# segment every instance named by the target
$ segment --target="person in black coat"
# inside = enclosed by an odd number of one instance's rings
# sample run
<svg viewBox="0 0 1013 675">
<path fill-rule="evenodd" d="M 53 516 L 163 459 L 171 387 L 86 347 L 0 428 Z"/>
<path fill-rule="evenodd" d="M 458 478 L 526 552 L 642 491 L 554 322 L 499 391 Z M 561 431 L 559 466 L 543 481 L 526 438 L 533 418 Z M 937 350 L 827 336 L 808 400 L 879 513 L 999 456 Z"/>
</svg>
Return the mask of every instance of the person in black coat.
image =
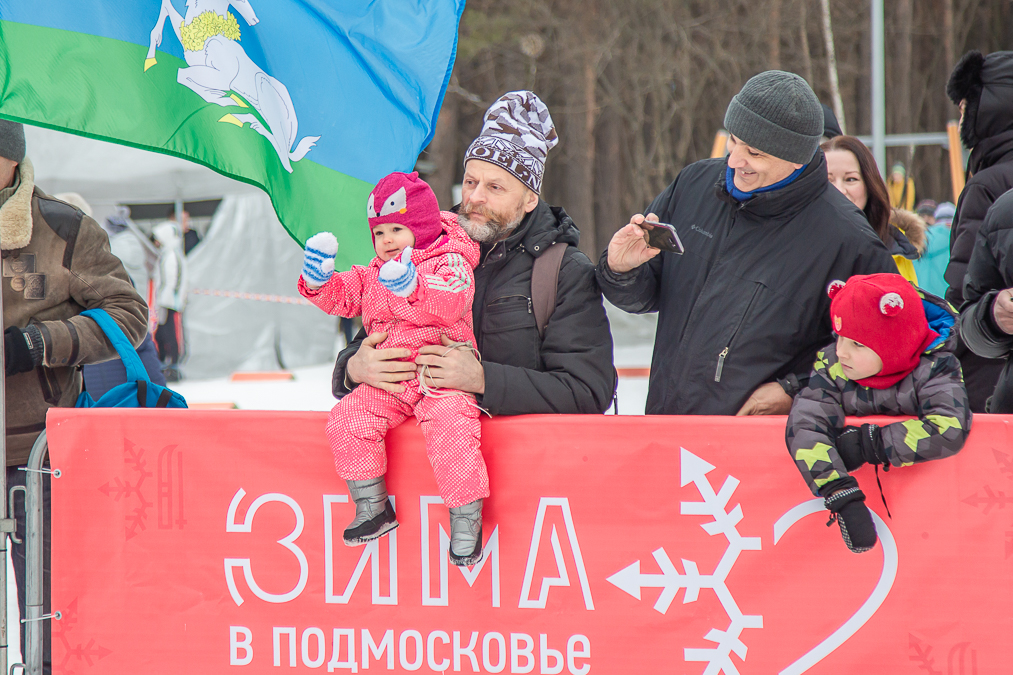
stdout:
<svg viewBox="0 0 1013 675">
<path fill-rule="evenodd" d="M 984 412 L 1008 414 L 1013 412 L 1013 377 L 1009 357 L 1013 349 L 1013 260 L 1009 257 L 1013 247 L 1013 192 L 1005 192 L 988 210 L 978 231 L 967 269 L 963 291 L 964 302 L 960 315 L 960 332 L 964 342 L 973 354 L 1004 365 L 993 392 L 988 399 Z"/>
<path fill-rule="evenodd" d="M 970 51 L 962 57 L 952 73 L 947 85 L 947 95 L 961 110 L 960 135 L 963 145 L 971 151 L 967 169 L 968 179 L 957 203 L 957 213 L 950 232 L 950 261 L 944 274 L 949 287 L 945 298 L 958 309 L 967 298 L 963 294 L 966 273 L 978 232 L 986 213 L 998 197 L 1013 187 L 1013 52 L 994 52 L 985 57 L 979 51 Z M 961 364 L 973 412 L 984 412 L 986 399 L 991 395 L 1005 362 L 975 354 L 962 340 L 956 351 Z"/>
<path fill-rule="evenodd" d="M 698 161 L 682 170 L 674 182 L 651 204 L 647 218 L 673 224 L 686 249 L 682 256 L 648 247 L 640 213 L 613 237 L 596 270 L 606 299 L 631 313 L 659 312 L 647 403 L 647 414 L 787 414 L 794 395 L 810 374 L 818 349 L 832 341 L 827 285 L 854 275 L 897 271 L 893 260 L 858 208 L 829 183 L 825 159 L 819 145 L 824 129 L 823 111 L 814 93 L 800 76 L 780 71 L 769 71 L 753 77 L 729 105 L 724 124 L 730 133 L 728 158 Z"/>
<path fill-rule="evenodd" d="M 546 106 L 531 92 L 510 92 L 494 103 L 486 114 L 483 130 L 466 152 L 461 204 L 457 209 L 460 226 L 481 246 L 481 260 L 475 271 L 475 294 L 472 314 L 480 361 L 467 350 L 448 351 L 444 346 L 424 346 L 413 364 L 407 350 L 379 348 L 386 335 L 358 335 L 356 340 L 339 354 L 332 382 L 334 394 L 339 398 L 360 382 L 395 392 L 403 387 L 399 383 L 416 377 L 416 368 L 425 364 L 427 384 L 475 393 L 477 402 L 492 415 L 603 413 L 612 403 L 616 386 L 611 333 L 591 261 L 577 249 L 579 231 L 563 209 L 547 205 L 539 196 L 546 153 L 558 140 Z M 559 270 L 555 307 L 540 337 L 533 314 L 531 280 L 535 259 L 559 242 L 567 244 Z"/>
</svg>

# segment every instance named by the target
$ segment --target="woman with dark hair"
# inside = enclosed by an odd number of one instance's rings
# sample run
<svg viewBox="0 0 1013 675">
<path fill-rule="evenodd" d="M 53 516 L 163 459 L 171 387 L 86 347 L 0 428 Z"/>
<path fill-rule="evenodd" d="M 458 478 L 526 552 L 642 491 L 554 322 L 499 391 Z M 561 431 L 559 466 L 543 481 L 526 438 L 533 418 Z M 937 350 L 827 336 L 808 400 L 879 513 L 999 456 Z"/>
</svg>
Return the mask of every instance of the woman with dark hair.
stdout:
<svg viewBox="0 0 1013 675">
<path fill-rule="evenodd" d="M 886 185 L 879 173 L 872 153 L 858 138 L 851 136 L 837 136 L 821 145 L 826 157 L 829 181 L 862 211 L 873 229 L 887 247 L 894 259 L 901 274 L 911 282 L 917 284 L 917 278 L 912 261 L 918 259 L 924 251 L 926 240 L 924 221 L 913 212 L 891 207 Z"/>
</svg>

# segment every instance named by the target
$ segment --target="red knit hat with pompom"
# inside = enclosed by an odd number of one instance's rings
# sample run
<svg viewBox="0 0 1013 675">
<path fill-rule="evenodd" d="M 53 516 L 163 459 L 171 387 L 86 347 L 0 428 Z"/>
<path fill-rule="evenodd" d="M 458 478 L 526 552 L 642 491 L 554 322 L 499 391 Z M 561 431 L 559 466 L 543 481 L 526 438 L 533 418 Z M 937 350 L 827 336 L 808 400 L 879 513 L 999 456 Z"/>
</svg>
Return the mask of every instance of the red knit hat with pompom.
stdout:
<svg viewBox="0 0 1013 675">
<path fill-rule="evenodd" d="M 425 249 L 438 239 L 443 232 L 438 202 L 430 186 L 418 177 L 417 171 L 407 174 L 400 172 L 393 172 L 379 181 L 367 199 L 367 215 L 370 229 L 380 224 L 396 223 L 407 227 L 415 236 L 415 249 L 420 250 Z"/>
<path fill-rule="evenodd" d="M 915 369 L 923 352 L 940 335 L 929 328 L 921 298 L 915 288 L 899 274 L 882 273 L 878 274 L 853 276 L 845 283 L 836 280 L 829 285 L 828 294 L 831 298 L 831 315 L 834 331 L 839 335 L 856 341 L 871 349 L 883 362 L 883 369 L 876 375 L 856 381 L 860 385 L 876 389 L 884 389 L 898 382 Z"/>
</svg>

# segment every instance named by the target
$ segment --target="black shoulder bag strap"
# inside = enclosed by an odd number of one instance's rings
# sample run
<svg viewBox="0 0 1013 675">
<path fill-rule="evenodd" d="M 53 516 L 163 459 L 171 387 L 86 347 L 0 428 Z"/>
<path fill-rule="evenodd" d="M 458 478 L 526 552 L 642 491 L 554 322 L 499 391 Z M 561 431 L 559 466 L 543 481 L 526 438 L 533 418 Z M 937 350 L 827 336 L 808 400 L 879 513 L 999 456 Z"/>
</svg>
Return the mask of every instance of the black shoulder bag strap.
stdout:
<svg viewBox="0 0 1013 675">
<path fill-rule="evenodd" d="M 567 243 L 558 242 L 553 244 L 540 256 L 535 259 L 532 269 L 531 282 L 531 296 L 533 313 L 540 339 L 544 337 L 544 331 L 556 305 L 558 277 L 563 257 L 567 248 Z"/>
</svg>

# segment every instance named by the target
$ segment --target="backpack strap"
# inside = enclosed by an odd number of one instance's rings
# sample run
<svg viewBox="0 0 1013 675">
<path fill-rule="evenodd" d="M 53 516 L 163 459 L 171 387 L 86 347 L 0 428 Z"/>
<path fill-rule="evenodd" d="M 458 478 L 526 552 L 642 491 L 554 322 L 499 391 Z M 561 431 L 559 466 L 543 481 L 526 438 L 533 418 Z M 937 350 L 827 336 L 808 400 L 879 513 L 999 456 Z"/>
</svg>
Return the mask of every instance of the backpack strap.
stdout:
<svg viewBox="0 0 1013 675">
<path fill-rule="evenodd" d="M 539 337 L 543 339 L 545 328 L 556 306 L 558 282 L 558 277 L 564 255 L 568 245 L 563 242 L 555 242 L 543 254 L 535 259 L 532 269 L 531 282 L 531 292 L 532 306 Z"/>
<path fill-rule="evenodd" d="M 150 382 L 148 375 L 136 351 L 120 328 L 104 309 L 95 308 L 81 312 L 81 316 L 87 317 L 96 322 L 106 335 L 119 355 L 125 367 L 128 382 L 141 381 Z"/>
</svg>

